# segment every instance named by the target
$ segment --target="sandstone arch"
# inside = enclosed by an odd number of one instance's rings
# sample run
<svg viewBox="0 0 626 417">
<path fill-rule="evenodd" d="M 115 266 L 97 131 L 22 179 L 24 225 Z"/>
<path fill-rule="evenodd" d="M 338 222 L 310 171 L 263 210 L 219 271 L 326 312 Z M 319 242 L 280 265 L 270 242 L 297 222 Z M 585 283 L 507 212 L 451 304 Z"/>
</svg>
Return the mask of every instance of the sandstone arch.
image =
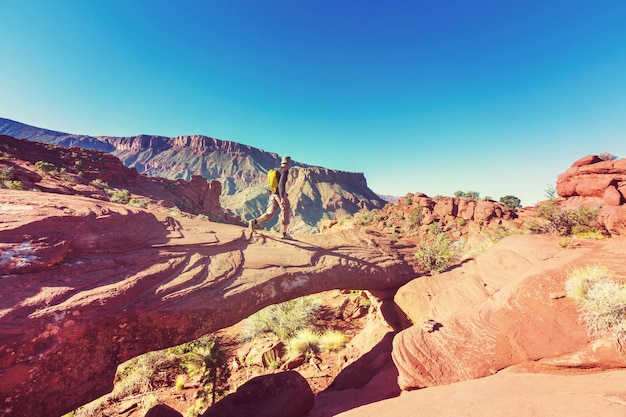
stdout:
<svg viewBox="0 0 626 417">
<path fill-rule="evenodd" d="M 242 227 L 181 218 L 179 231 L 168 227 L 165 216 L 81 197 L 52 194 L 41 196 L 31 192 L 6 191 L 0 203 L 0 359 L 0 399 L 7 415 L 60 415 L 110 391 L 117 364 L 140 354 L 184 342 L 235 323 L 266 306 L 304 295 L 332 289 L 385 289 L 399 286 L 417 276 L 418 272 L 412 262 L 412 245 L 403 246 L 386 237 L 363 232 L 343 231 L 337 234 L 299 236 L 298 240 L 282 241 L 265 232 L 252 235 Z"/>
</svg>

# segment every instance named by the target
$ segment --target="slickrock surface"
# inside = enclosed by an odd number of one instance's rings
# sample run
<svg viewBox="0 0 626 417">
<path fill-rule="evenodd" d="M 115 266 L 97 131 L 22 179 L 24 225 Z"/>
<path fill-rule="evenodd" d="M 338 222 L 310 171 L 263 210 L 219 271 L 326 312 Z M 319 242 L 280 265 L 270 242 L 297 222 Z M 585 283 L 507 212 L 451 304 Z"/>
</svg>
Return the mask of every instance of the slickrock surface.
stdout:
<svg viewBox="0 0 626 417">
<path fill-rule="evenodd" d="M 266 306 L 300 296 L 338 288 L 383 289 L 401 285 L 416 276 L 409 244 L 395 249 L 392 239 L 363 232 L 343 231 L 335 234 L 296 236 L 296 240 L 282 240 L 267 231 L 253 234 L 241 227 L 179 217 L 168 226 L 164 215 L 77 196 L 3 190 L 0 200 L 0 403 L 5 415 L 60 415 L 110 391 L 117 364 L 142 353 L 178 344 L 233 324 Z"/>
</svg>

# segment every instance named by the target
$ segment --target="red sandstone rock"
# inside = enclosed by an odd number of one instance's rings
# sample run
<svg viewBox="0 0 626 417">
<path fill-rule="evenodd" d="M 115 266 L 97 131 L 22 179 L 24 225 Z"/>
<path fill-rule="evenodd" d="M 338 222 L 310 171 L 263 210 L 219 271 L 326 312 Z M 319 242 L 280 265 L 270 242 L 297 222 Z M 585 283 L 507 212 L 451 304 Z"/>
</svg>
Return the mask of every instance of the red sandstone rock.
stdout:
<svg viewBox="0 0 626 417">
<path fill-rule="evenodd" d="M 624 204 L 624 198 L 615 186 L 610 185 L 605 190 L 603 198 L 605 202 L 609 205 L 614 206 L 618 206 Z"/>
<path fill-rule="evenodd" d="M 387 289 L 400 285 L 417 276 L 410 245 L 396 248 L 392 238 L 356 230 L 322 235 L 296 236 L 297 240 L 285 241 L 261 232 L 251 236 L 246 228 L 182 217 L 176 219 L 181 226 L 175 231 L 165 223 L 165 214 L 77 196 L 25 191 L 0 190 L 0 238 L 2 254 L 0 265 L 0 398 L 7 415 L 61 415 L 110 391 L 117 365 L 142 353 L 182 343 L 233 324 L 266 306 L 301 296 L 339 288 Z"/>
<path fill-rule="evenodd" d="M 293 370 L 279 373 L 261 376 L 253 378 L 238 388 L 236 392 L 227 396 L 209 408 L 201 417 L 300 417 L 304 415 L 314 406 L 314 395 L 306 380 L 298 373 Z"/>
<path fill-rule="evenodd" d="M 613 186 L 618 189 L 626 184 L 626 164 L 625 160 L 601 160 L 595 155 L 590 155 L 577 161 L 568 169 L 557 177 L 557 192 L 559 196 L 566 197 L 576 196 L 591 197 L 603 197 L 607 188 Z"/>
<path fill-rule="evenodd" d="M 572 164 L 572 167 L 576 167 L 593 164 L 603 161 L 596 155 L 588 155 L 584 157 L 583 157 L 576 161 Z"/>
<path fill-rule="evenodd" d="M 170 407 L 164 404 L 158 404 L 150 409 L 146 414 L 145 417 L 183 417 L 183 415 L 177 411 Z"/>
<path fill-rule="evenodd" d="M 427 332 L 419 326 L 413 326 L 399 333 L 394 340 L 393 358 L 399 372 L 398 383 L 402 389 L 421 388 L 488 376 L 500 370 L 519 363 L 542 361 L 545 366 L 587 369 L 594 367 L 603 369 L 626 366 L 626 360 L 618 354 L 616 345 L 606 347 L 608 351 L 600 356 L 597 349 L 589 349 L 587 334 L 578 319 L 577 307 L 572 300 L 553 294 L 564 294 L 564 271 L 576 265 L 600 263 L 615 271 L 625 271 L 621 260 L 626 254 L 626 241 L 616 238 L 609 241 L 584 241 L 576 249 L 562 249 L 548 236 L 532 236 L 514 235 L 503 240 L 488 252 L 452 271 L 428 278 L 420 278 L 408 284 L 396 295 L 396 300 L 413 322 L 418 323 L 425 317 L 441 324 L 434 332 Z"/>
<path fill-rule="evenodd" d="M 626 236 L 626 206 L 623 205 L 618 207 L 608 206 L 601 209 L 599 215 L 598 220 L 612 236 Z"/>
</svg>

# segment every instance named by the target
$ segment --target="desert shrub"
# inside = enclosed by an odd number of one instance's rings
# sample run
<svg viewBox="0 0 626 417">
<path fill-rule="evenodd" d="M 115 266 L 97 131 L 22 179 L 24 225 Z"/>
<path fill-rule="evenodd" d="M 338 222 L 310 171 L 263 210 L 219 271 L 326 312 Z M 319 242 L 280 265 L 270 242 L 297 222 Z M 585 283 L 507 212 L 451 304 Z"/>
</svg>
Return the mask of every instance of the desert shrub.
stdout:
<svg viewBox="0 0 626 417">
<path fill-rule="evenodd" d="M 580 239 L 605 239 L 606 237 L 603 233 L 597 230 L 593 231 L 589 231 L 576 233 L 576 237 Z"/>
<path fill-rule="evenodd" d="M 576 242 L 572 237 L 566 236 L 561 236 L 557 237 L 556 242 L 559 246 L 565 249 L 568 249 L 576 247 Z"/>
<path fill-rule="evenodd" d="M 23 184 L 21 181 L 9 180 L 5 180 L 0 183 L 4 186 L 0 188 L 5 188 L 15 190 L 22 190 L 24 189 Z"/>
<path fill-rule="evenodd" d="M 166 383 L 161 375 L 165 371 L 177 365 L 177 358 L 166 353 L 166 351 L 154 351 L 134 358 L 120 365 L 116 373 L 114 389 L 109 395 L 100 399 L 101 404 L 105 400 L 116 401 L 132 395 L 142 395 L 151 391 L 157 386 L 163 385 Z M 86 415 L 95 415 L 87 413 Z"/>
<path fill-rule="evenodd" d="M 180 367 L 191 375 L 199 375 L 202 384 L 204 388 L 203 395 L 211 399 L 210 404 L 213 404 L 217 399 L 225 394 L 228 388 L 227 382 L 230 375 L 230 371 L 225 352 L 221 347 L 219 339 L 211 336 L 205 336 L 180 346 L 172 351 L 180 355 Z"/>
<path fill-rule="evenodd" d="M 298 331 L 314 324 L 316 319 L 315 314 L 320 308 L 320 303 L 310 296 L 305 296 L 282 303 L 269 306 L 254 314 L 245 320 L 242 335 L 242 340 L 252 340 L 263 334 L 268 334 L 273 335 L 280 340 L 286 340 L 293 336 Z"/>
<path fill-rule="evenodd" d="M 148 206 L 148 201 L 142 199 L 132 198 L 131 198 L 128 203 L 128 205 L 139 208 L 147 208 Z"/>
<path fill-rule="evenodd" d="M 552 200 L 556 199 L 557 195 L 556 187 L 553 185 L 552 184 L 548 184 L 546 187 L 546 189 L 544 191 L 544 195 L 547 200 Z"/>
<path fill-rule="evenodd" d="M 503 204 L 509 209 L 514 211 L 522 207 L 520 199 L 514 196 L 510 195 L 506 195 L 506 196 L 501 197 L 499 201 Z"/>
<path fill-rule="evenodd" d="M 344 348 L 349 339 L 347 335 L 340 331 L 332 329 L 328 329 L 323 333 L 319 336 L 319 345 L 321 350 L 329 352 L 335 352 L 340 350 Z"/>
<path fill-rule="evenodd" d="M 560 208 L 555 200 L 548 200 L 537 205 L 537 213 L 538 219 L 527 223 L 527 228 L 531 233 L 544 234 L 553 234 L 561 236 L 594 231 L 598 230 L 597 218 L 599 210 L 585 207 L 571 208 Z"/>
<path fill-rule="evenodd" d="M 131 195 L 129 191 L 125 189 L 121 190 L 115 190 L 109 194 L 109 200 L 114 203 L 125 204 L 126 204 L 130 201 L 131 197 Z"/>
<path fill-rule="evenodd" d="M 48 173 L 56 170 L 56 166 L 53 164 L 49 162 L 43 161 L 37 161 L 34 166 L 37 170 L 41 172 Z"/>
<path fill-rule="evenodd" d="M 580 305 L 581 319 L 586 325 L 590 337 L 598 337 L 613 334 L 618 345 L 621 349 L 626 336 L 626 286 L 615 279 L 614 275 L 607 267 L 600 265 L 589 265 L 575 269 L 569 273 L 565 286 L 567 296 L 573 299 Z"/>
<path fill-rule="evenodd" d="M 480 193 L 475 191 L 469 191 L 465 192 L 461 191 L 457 191 L 452 195 L 457 198 L 462 198 L 475 201 L 478 201 L 480 197 Z"/>
<path fill-rule="evenodd" d="M 598 154 L 598 157 L 602 160 L 615 160 L 619 158 L 613 154 L 609 152 L 602 152 Z"/>
<path fill-rule="evenodd" d="M 354 224 L 361 226 L 366 226 L 378 222 L 380 219 L 380 214 L 375 210 L 370 211 L 361 211 L 354 215 Z"/>
<path fill-rule="evenodd" d="M 14 176 L 14 171 L 12 167 L 7 167 L 0 170 L 0 181 L 13 180 Z"/>
<path fill-rule="evenodd" d="M 420 243 L 417 251 L 414 256 L 425 269 L 432 272 L 441 272 L 450 266 L 455 258 L 460 257 L 460 250 L 457 244 L 451 241 L 449 237 L 444 233 L 437 233 L 432 240 L 425 241 Z"/>
<path fill-rule="evenodd" d="M 175 386 L 176 390 L 181 391 L 182 391 L 185 385 L 187 379 L 186 374 L 180 374 L 176 376 L 175 382 Z"/>
<path fill-rule="evenodd" d="M 100 179 L 95 179 L 90 182 L 90 183 L 92 186 L 105 190 L 109 188 L 109 187 L 108 183 L 103 181 Z"/>
<path fill-rule="evenodd" d="M 300 354 L 311 355 L 319 353 L 321 351 L 320 346 L 320 335 L 311 328 L 305 328 L 298 331 L 289 341 L 290 352 L 293 354 Z"/>
</svg>

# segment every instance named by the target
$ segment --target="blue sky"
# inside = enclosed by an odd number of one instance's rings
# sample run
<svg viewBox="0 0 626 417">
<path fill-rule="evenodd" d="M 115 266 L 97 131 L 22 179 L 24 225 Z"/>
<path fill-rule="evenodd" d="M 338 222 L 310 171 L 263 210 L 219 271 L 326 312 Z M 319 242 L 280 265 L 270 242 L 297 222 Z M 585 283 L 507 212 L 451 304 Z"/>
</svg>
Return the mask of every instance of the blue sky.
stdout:
<svg viewBox="0 0 626 417">
<path fill-rule="evenodd" d="M 574 161 L 588 154 L 608 151 L 620 157 L 626 156 L 626 1 L 508 1 L 498 0 L 328 1 L 236 0 L 160 1 L 96 0 L 63 1 L 0 0 L 0 116 L 40 127 L 72 133 L 119 136 L 150 134 L 169 136 L 198 134 L 235 141 L 329 168 L 364 173 L 373 191 L 396 196 L 418 191 L 431 195 L 451 195 L 456 191 L 475 191 L 495 199 L 511 193 L 528 206 L 544 198 L 546 190 Z"/>
</svg>

